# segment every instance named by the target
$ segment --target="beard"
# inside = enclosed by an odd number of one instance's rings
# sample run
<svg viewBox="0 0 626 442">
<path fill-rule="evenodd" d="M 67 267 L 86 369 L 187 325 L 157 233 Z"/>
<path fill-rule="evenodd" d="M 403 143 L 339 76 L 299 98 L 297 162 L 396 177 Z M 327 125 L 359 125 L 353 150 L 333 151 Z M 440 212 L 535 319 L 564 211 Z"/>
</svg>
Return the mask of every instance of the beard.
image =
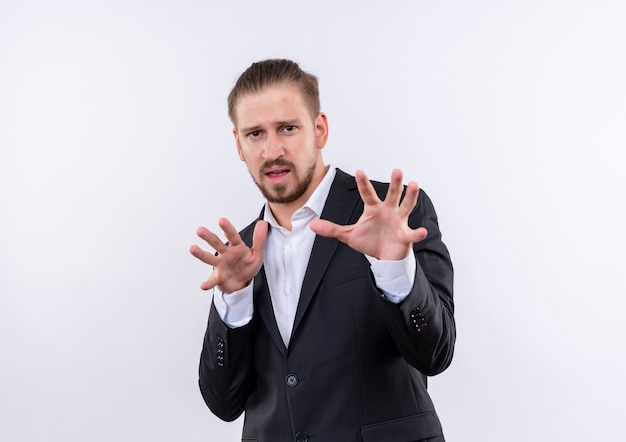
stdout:
<svg viewBox="0 0 626 442">
<path fill-rule="evenodd" d="M 300 178 L 296 172 L 295 165 L 289 161 L 279 158 L 275 160 L 266 162 L 260 167 L 260 174 L 262 177 L 264 169 L 274 166 L 288 166 L 296 178 L 295 187 L 290 188 L 283 184 L 279 184 L 271 186 L 265 186 L 256 180 L 252 174 L 251 175 L 253 180 L 267 201 L 271 203 L 277 203 L 282 204 L 294 202 L 306 193 L 313 179 L 316 166 L 313 162 L 307 170 L 304 177 Z"/>
</svg>

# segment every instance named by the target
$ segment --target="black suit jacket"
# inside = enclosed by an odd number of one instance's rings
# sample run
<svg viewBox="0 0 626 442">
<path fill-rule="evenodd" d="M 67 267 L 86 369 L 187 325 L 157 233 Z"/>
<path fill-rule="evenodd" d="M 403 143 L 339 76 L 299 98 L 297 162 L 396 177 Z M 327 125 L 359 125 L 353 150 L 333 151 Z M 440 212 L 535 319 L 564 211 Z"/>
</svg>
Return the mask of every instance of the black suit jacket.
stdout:
<svg viewBox="0 0 626 442">
<path fill-rule="evenodd" d="M 234 420 L 245 410 L 245 420 L 242 440 L 264 442 L 305 441 L 400 441 L 443 440 L 441 425 L 426 389 L 426 375 L 434 375 L 444 370 L 451 362 L 455 339 L 455 326 L 453 316 L 453 272 L 448 252 L 442 241 L 434 209 L 426 194 L 420 190 L 418 202 L 409 219 L 410 227 L 427 227 L 428 237 L 413 247 L 417 262 L 414 288 L 401 304 L 393 304 L 385 299 L 375 285 L 367 258 L 335 239 L 316 237 L 302 287 L 289 347 L 285 347 L 275 321 L 268 287 L 263 268 L 254 279 L 254 314 L 250 324 L 232 330 L 221 319 L 212 305 L 200 363 L 200 389 L 207 404 L 214 414 L 226 421 Z M 354 177 L 338 170 L 321 217 L 342 225 L 355 223 L 364 209 Z M 255 221 L 241 232 L 243 240 L 250 245 Z M 373 182 L 380 197 L 385 196 L 389 184 Z"/>
</svg>

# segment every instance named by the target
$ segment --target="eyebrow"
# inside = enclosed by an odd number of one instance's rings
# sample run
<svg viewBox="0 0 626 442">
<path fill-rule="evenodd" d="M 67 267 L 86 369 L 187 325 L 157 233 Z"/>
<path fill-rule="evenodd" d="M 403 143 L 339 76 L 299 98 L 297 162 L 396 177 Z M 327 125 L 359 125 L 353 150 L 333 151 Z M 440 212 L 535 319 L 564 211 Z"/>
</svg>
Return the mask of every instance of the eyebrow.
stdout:
<svg viewBox="0 0 626 442">
<path fill-rule="evenodd" d="M 272 126 L 279 126 L 277 127 L 292 125 L 299 125 L 301 120 L 297 119 L 292 119 L 294 120 L 290 120 L 278 121 L 272 124 Z M 261 126 L 257 125 L 253 126 L 252 126 L 239 129 L 242 133 L 248 133 L 259 130 L 262 130 Z"/>
</svg>

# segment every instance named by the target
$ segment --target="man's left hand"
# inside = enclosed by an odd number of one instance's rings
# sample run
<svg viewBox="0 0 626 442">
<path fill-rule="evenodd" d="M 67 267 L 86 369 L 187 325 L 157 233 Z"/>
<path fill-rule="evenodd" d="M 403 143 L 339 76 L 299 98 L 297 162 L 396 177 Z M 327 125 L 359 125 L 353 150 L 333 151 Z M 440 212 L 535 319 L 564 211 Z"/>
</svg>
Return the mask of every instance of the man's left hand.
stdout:
<svg viewBox="0 0 626 442">
<path fill-rule="evenodd" d="M 423 226 L 412 230 L 408 225 L 408 217 L 418 201 L 419 186 L 414 182 L 408 183 L 405 196 L 400 203 L 403 190 L 402 177 L 402 172 L 396 168 L 392 173 L 390 185 L 385 199 L 381 201 L 377 195 L 373 186 L 363 171 L 356 171 L 356 179 L 359 192 L 364 202 L 364 212 L 355 224 L 343 226 L 321 219 L 312 221 L 310 225 L 312 230 L 320 236 L 335 238 L 357 251 L 380 260 L 401 260 L 407 257 L 413 244 L 422 240 L 427 236 L 427 231 Z"/>
</svg>

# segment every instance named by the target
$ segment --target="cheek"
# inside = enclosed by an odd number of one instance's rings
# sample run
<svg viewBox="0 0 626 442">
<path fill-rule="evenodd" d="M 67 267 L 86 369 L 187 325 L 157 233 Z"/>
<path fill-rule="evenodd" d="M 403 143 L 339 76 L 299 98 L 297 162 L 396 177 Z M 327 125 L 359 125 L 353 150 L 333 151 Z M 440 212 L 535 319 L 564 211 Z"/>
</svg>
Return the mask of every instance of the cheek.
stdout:
<svg viewBox="0 0 626 442">
<path fill-rule="evenodd" d="M 238 144 L 237 149 L 238 154 L 240 159 L 245 162 L 247 163 L 254 160 L 255 157 L 254 150 L 249 148 L 249 146 L 243 146 L 240 144 Z"/>
<path fill-rule="evenodd" d="M 257 176 L 259 168 L 262 163 L 262 158 L 260 158 L 252 152 L 242 150 L 240 153 L 240 158 L 246 165 L 250 173 Z"/>
</svg>

